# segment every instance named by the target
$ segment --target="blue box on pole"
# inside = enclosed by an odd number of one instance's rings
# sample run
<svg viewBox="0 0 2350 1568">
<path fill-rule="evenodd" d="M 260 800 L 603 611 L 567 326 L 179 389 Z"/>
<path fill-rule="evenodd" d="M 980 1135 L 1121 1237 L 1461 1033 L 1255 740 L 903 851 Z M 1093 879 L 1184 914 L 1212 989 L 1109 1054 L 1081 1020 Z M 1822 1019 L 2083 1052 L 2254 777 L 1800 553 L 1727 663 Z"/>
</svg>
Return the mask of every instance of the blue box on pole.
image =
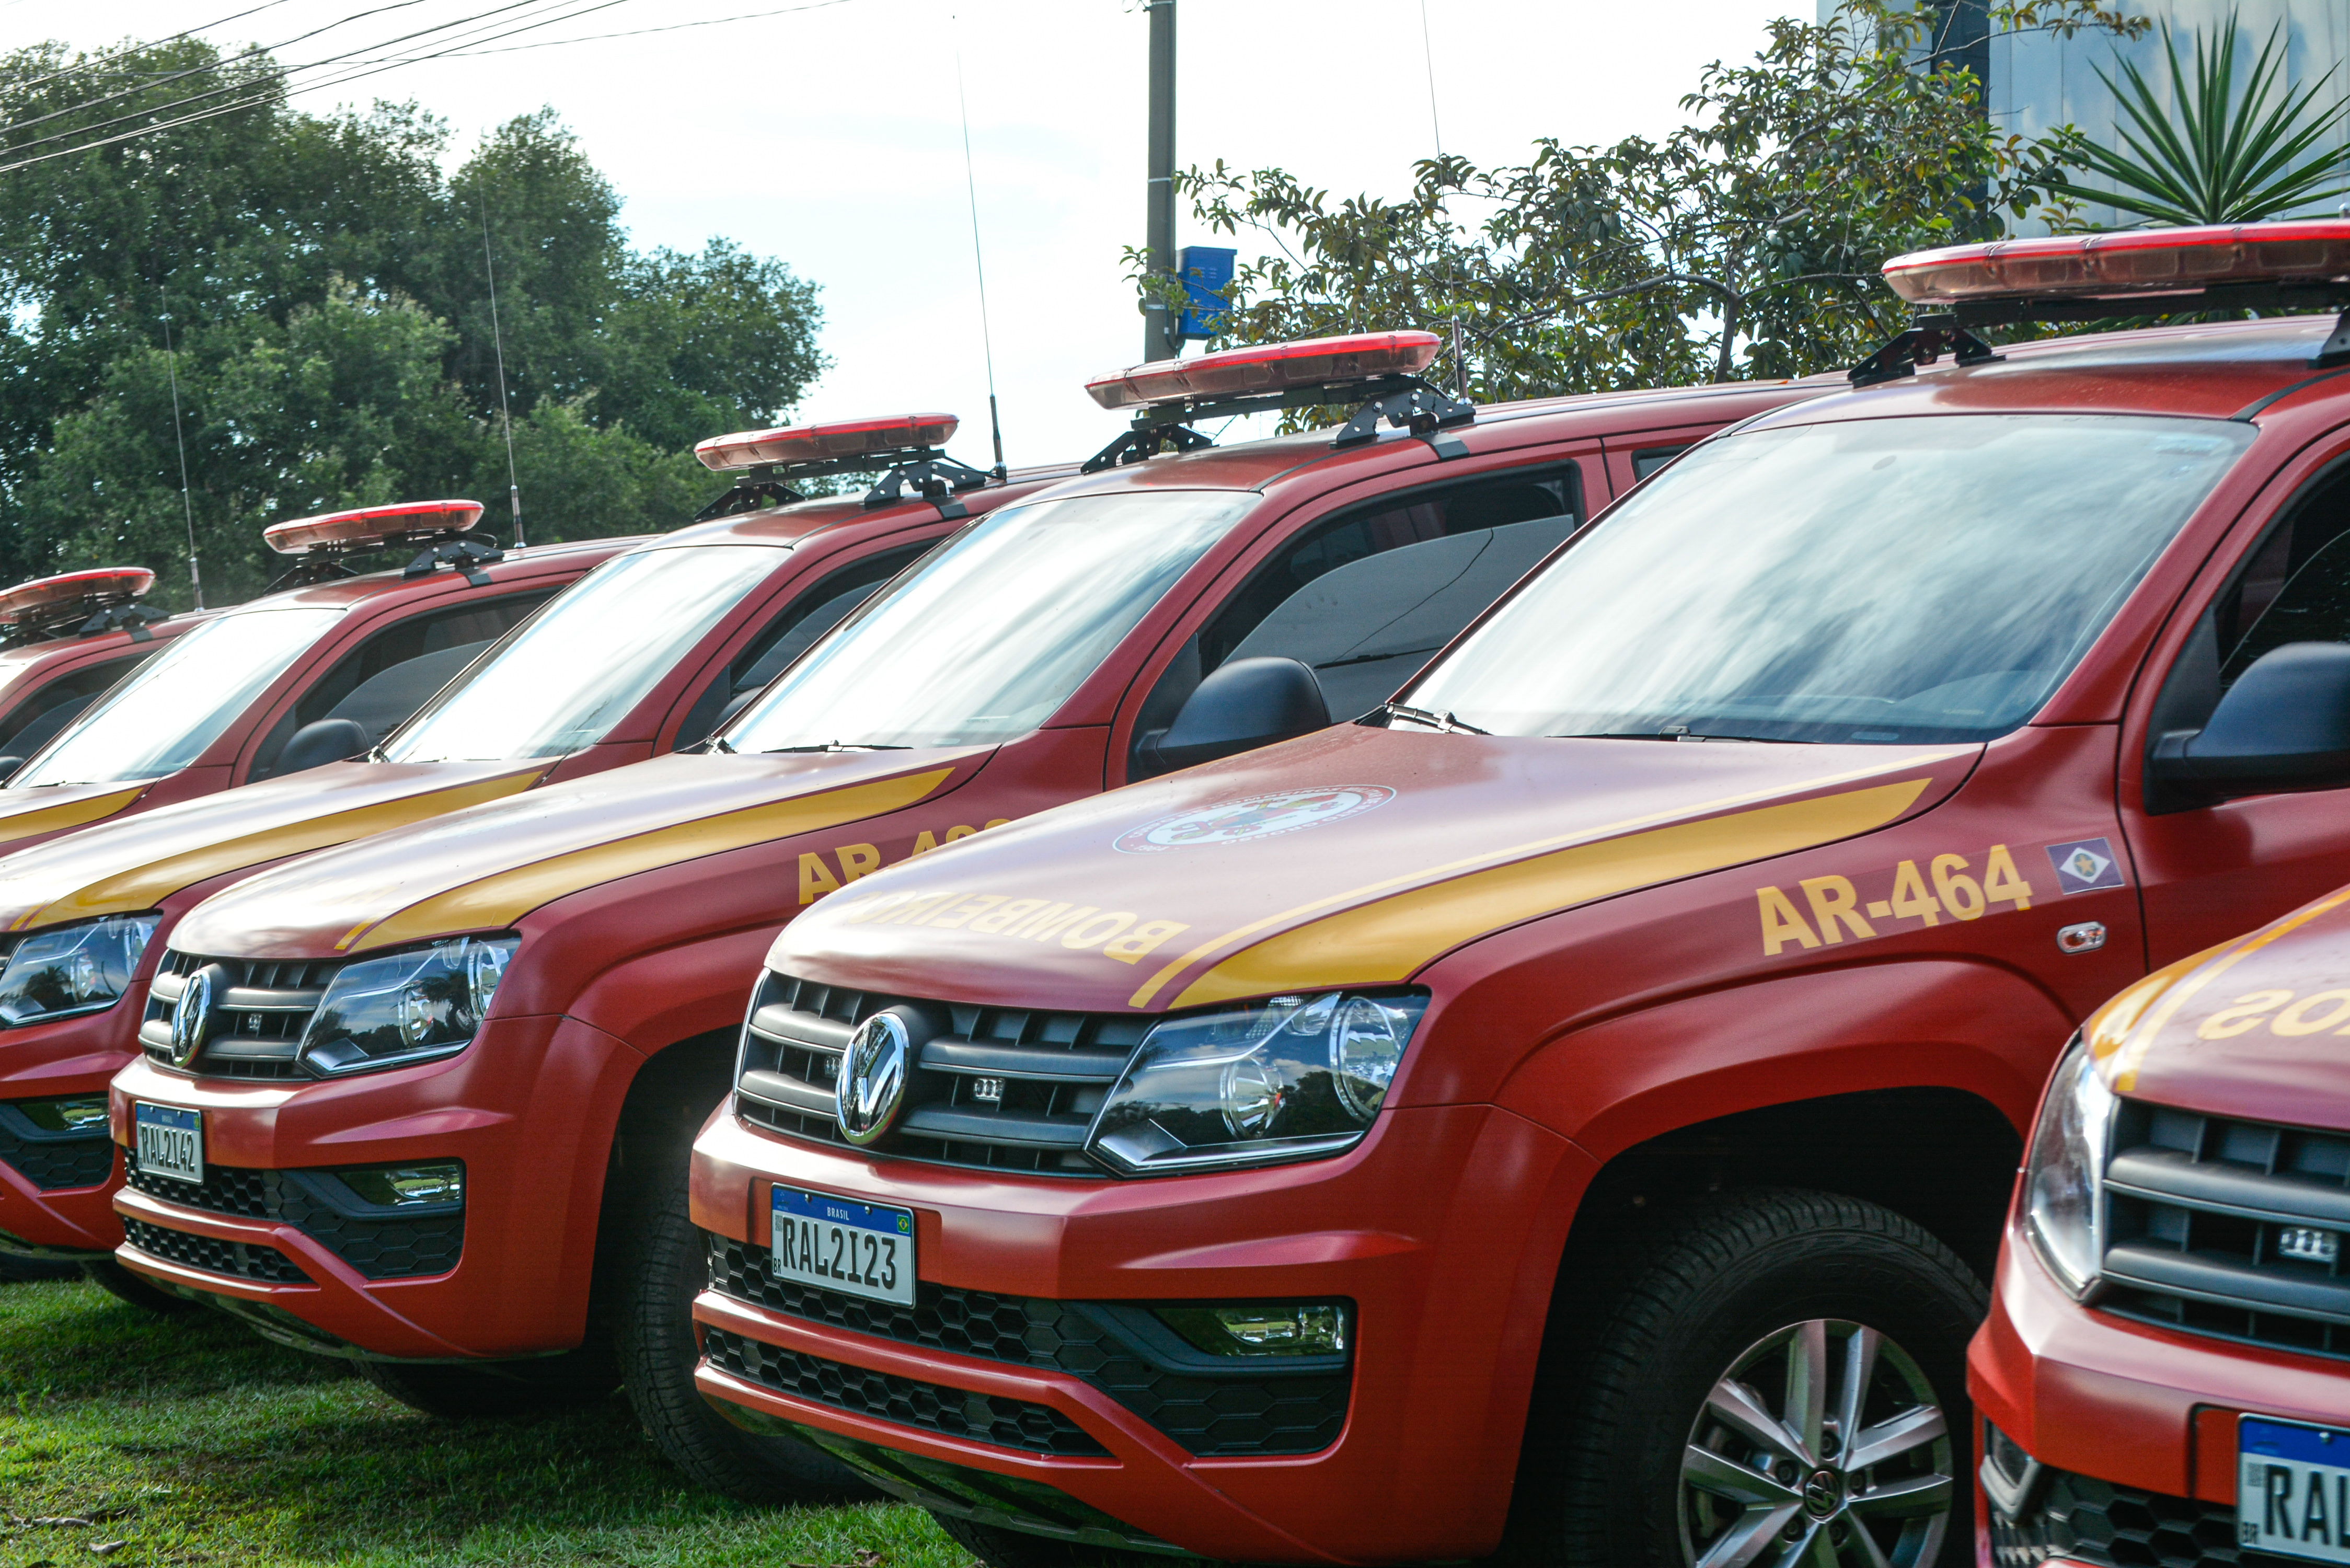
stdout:
<svg viewBox="0 0 2350 1568">
<path fill-rule="evenodd" d="M 1235 270 L 1235 248 L 1193 245 L 1181 248 L 1178 254 L 1178 275 L 1185 286 L 1190 302 L 1179 319 L 1177 336 L 1180 340 L 1206 340 L 1217 335 L 1219 318 L 1227 304 L 1221 292 L 1230 286 Z"/>
</svg>

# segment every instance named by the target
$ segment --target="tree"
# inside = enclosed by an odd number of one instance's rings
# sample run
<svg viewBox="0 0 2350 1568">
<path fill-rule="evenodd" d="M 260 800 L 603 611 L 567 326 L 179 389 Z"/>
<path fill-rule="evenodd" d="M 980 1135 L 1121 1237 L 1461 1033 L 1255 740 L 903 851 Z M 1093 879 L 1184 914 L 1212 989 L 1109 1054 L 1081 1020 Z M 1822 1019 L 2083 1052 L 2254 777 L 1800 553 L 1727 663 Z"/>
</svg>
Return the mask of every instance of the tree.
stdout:
<svg viewBox="0 0 2350 1568">
<path fill-rule="evenodd" d="M 71 148 L 76 130 L 130 117 L 104 134 L 178 118 L 180 99 L 217 88 L 243 109 L 0 174 L 0 581 L 75 566 L 131 561 L 157 568 L 166 603 L 184 603 L 186 538 L 171 397 L 175 375 L 208 601 L 254 593 L 282 566 L 258 544 L 262 525 L 305 513 L 407 497 L 470 494 L 495 504 L 507 485 L 483 231 L 493 245 L 517 464 L 533 540 L 666 528 L 682 521 L 713 487 L 689 448 L 712 433 L 779 421 L 822 369 L 815 286 L 721 239 L 698 254 L 632 251 L 619 220 L 620 199 L 550 110 L 508 121 L 447 175 L 448 126 L 410 104 L 321 118 L 286 106 L 268 57 L 183 41 L 127 50 L 93 64 L 53 44 L 0 57 L 0 156 Z"/>
<path fill-rule="evenodd" d="M 1460 355 L 1442 370 L 1487 400 L 1734 377 L 1800 375 L 1856 358 L 1889 334 L 1906 314 L 1877 277 L 1882 260 L 1901 251 L 1990 236 L 2064 188 L 2065 170 L 2054 151 L 1997 133 L 1985 116 L 1981 81 L 1936 52 L 1933 9 L 1887 0 L 1851 0 L 1826 22 L 1778 21 L 1752 65 L 1711 67 L 1683 104 L 1690 121 L 1659 142 L 1632 137 L 1603 149 L 1542 140 L 1526 163 L 1483 170 L 1457 156 L 1419 162 L 1410 195 L 1395 202 L 1363 195 L 1340 201 L 1281 170 L 1191 169 L 1180 178 L 1197 215 L 1217 233 L 1261 234 L 1270 250 L 1238 270 L 1221 324 L 1225 339 L 1246 342 L 1408 325 L 1459 336 Z M 2007 30 L 2141 29 L 2099 0 L 2033 0 L 1998 9 L 1996 25 Z M 1146 291 L 1168 286 L 1141 275 L 1141 254 L 1128 254 Z"/>
</svg>

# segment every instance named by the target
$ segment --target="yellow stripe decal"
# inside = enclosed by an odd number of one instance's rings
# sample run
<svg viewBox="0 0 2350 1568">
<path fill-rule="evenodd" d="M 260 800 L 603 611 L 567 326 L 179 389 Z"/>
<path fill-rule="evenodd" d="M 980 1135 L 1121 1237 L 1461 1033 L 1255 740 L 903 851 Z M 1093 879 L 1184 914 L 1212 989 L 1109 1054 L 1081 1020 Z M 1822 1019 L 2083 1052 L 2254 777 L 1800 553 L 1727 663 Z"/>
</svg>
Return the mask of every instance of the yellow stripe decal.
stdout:
<svg viewBox="0 0 2350 1568">
<path fill-rule="evenodd" d="M 99 821 L 124 809 L 150 786 L 143 782 L 127 789 L 83 798 L 51 806 L 35 808 L 0 819 L 0 845 L 65 828 L 78 826 Z"/>
<path fill-rule="evenodd" d="M 2230 969 L 2272 944 L 2350 900 L 2350 888 L 2342 889 L 2239 943 L 2233 950 L 2215 959 L 2173 986 L 2131 1032 L 2116 1054 L 2108 1074 L 2109 1085 L 2117 1093 L 2129 1093 L 2136 1088 L 2137 1074 L 2154 1042 L 2187 1002 Z"/>
<path fill-rule="evenodd" d="M 371 927 L 362 926 L 337 944 L 338 950 L 364 950 L 462 931 L 500 928 L 556 898 L 634 874 L 904 809 L 932 794 L 955 771 L 949 767 L 780 801 L 654 830 L 497 873 L 432 896 L 391 914 Z"/>
<path fill-rule="evenodd" d="M 338 845 L 523 792 L 547 771 L 543 764 L 510 774 L 397 798 L 265 830 L 161 858 L 88 885 L 19 919 L 11 929 L 19 929 L 153 908 L 165 898 L 223 873 L 259 865 L 300 853 Z"/>
<path fill-rule="evenodd" d="M 1129 1006 L 1142 1007 L 1180 973 L 1215 952 L 1262 932 L 1321 910 L 1411 888 L 1435 878 L 1476 870 L 1510 871 L 1513 866 L 1492 867 L 1494 861 L 1515 861 L 1569 845 L 1571 850 L 1606 850 L 1615 842 L 1607 836 L 1621 835 L 1665 817 L 1722 810 L 1753 802 L 1828 786 L 1906 767 L 1934 764 L 1967 753 L 1959 750 L 1918 754 L 1897 760 L 1890 767 L 1879 764 L 1789 785 L 1781 785 L 1626 819 L 1574 833 L 1544 838 L 1419 869 L 1310 901 L 1248 923 L 1199 945 L 1158 971 L 1129 998 Z M 1879 799 L 1885 790 L 1908 792 L 1901 805 L 1882 818 L 1825 833 L 1796 847 L 1805 847 L 1880 826 L 1905 812 L 1930 780 L 1918 779 L 1830 798 L 1856 801 Z M 1252 992 L 1225 990 L 1213 983 L 1238 958 L 1220 966 L 1184 992 L 1175 1005 Z M 1708 869 L 1788 851 L 1766 848 L 1751 854 L 1736 854 Z M 1765 813 L 1753 813 L 1708 823 L 1679 825 L 1690 827 L 1709 827 L 1761 817 Z M 1430 957 L 1464 938 L 1453 938 L 1432 949 L 1419 943 Z M 1555 904 L 1553 909 L 1603 894 L 1585 893 Z M 1825 802 L 1798 802 L 1796 807 L 1818 805 Z M 1546 854 L 1539 864 L 1555 864 Z M 1447 884 L 1427 891 L 1439 894 Z"/>
</svg>

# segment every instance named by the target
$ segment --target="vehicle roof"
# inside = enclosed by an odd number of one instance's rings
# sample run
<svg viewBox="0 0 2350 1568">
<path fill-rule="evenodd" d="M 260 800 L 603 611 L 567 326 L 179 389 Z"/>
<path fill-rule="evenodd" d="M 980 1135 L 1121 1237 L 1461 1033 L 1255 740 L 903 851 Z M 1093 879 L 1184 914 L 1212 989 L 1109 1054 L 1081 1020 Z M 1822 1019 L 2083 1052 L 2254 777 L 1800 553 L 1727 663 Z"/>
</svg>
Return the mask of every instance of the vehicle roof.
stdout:
<svg viewBox="0 0 2350 1568">
<path fill-rule="evenodd" d="M 117 628 L 88 636 L 69 636 L 0 649 L 0 685 L 4 685 L 19 671 L 68 656 L 82 653 L 99 646 L 120 645 L 126 652 L 135 643 L 126 631 Z M 175 635 L 219 611 L 182 612 L 155 622 L 151 629 L 155 641 Z"/>
<path fill-rule="evenodd" d="M 342 608 L 400 590 L 432 591 L 453 575 L 442 569 L 414 580 L 402 577 L 405 562 L 401 566 L 363 575 L 286 589 L 228 607 L 223 614 L 291 607 Z M 645 541 L 646 535 L 628 535 L 564 542 L 507 549 L 504 559 L 480 567 L 494 582 L 510 577 L 536 574 L 538 567 L 568 556 L 608 556 Z"/>
<path fill-rule="evenodd" d="M 860 521 L 896 525 L 910 514 L 927 512 L 933 504 L 915 495 L 868 511 L 862 491 L 852 491 L 691 524 L 637 544 L 635 549 L 647 550 L 686 545 L 743 543 L 790 545 L 824 531 Z M 1011 470 L 1005 481 L 989 485 L 991 491 L 1031 487 L 1074 476 L 1078 472 L 1073 463 Z M 987 492 L 969 491 L 961 493 L 966 501 Z"/>
<path fill-rule="evenodd" d="M 2012 346 L 1999 361 L 1965 368 L 1947 362 L 1898 380 L 1843 392 L 1767 416 L 1761 423 L 1779 425 L 1896 415 L 2023 411 L 2156 414 L 2220 419 L 2251 419 L 2281 391 L 2326 380 L 2336 372 L 2314 370 L 2309 362 L 2334 327 L 2330 314 L 2088 334 Z M 2350 380 L 2328 386 L 2320 397 L 2350 394 Z"/>
</svg>

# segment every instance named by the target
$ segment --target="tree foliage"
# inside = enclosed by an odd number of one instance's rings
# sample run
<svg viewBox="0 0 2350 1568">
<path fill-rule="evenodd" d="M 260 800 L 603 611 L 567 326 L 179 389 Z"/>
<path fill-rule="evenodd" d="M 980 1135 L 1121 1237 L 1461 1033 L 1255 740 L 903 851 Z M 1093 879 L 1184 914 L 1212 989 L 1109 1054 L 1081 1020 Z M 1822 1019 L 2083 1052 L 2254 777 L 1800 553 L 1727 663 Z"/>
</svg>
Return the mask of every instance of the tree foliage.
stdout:
<svg viewBox="0 0 2350 1568">
<path fill-rule="evenodd" d="M 1482 400 L 1501 400 L 1698 380 L 1801 375 L 1854 360 L 1893 331 L 1905 313 L 1877 277 L 1889 254 L 1991 236 L 2065 189 L 2065 166 L 2056 149 L 1999 134 L 1985 117 L 1981 82 L 1936 51 L 1933 8 L 1889 0 L 1851 0 L 1826 22 L 1777 21 L 1752 64 L 1711 66 L 1682 104 L 1689 121 L 1668 137 L 1590 147 L 1542 140 L 1525 163 L 1482 169 L 1456 155 L 1420 161 L 1409 196 L 1336 198 L 1281 169 L 1192 168 L 1180 178 L 1197 216 L 1216 233 L 1255 235 L 1268 249 L 1238 268 L 1221 323 L 1224 341 L 1250 342 L 1410 326 L 1457 337 L 1459 355 L 1440 367 Z M 2034 0 L 1997 9 L 1996 25 L 2009 30 L 2141 29 L 2099 0 Z M 1128 255 L 1143 290 L 1180 294 L 1180 286 L 1145 276 L 1141 253 Z"/>
<path fill-rule="evenodd" d="M 59 78 L 77 59 L 55 44 L 0 57 L 0 154 L 26 155 L 72 144 L 43 140 L 129 113 L 159 123 L 192 88 L 226 85 L 260 104 L 0 174 L 0 581 L 96 564 L 139 563 L 156 568 L 166 602 L 184 602 L 186 537 L 172 411 L 174 377 L 208 601 L 249 595 L 274 573 L 259 529 L 288 516 L 401 498 L 464 494 L 489 501 L 494 524 L 507 484 L 483 233 L 493 245 L 515 452 L 531 537 L 536 541 L 673 526 L 712 489 L 689 447 L 711 434 L 779 419 L 822 368 L 815 288 L 777 262 L 715 239 L 699 254 L 630 249 L 615 192 L 550 110 L 509 121 L 448 173 L 449 127 L 411 104 L 320 117 L 285 105 L 265 56 L 222 57 L 202 42 L 182 41 L 122 52 Z"/>
</svg>

